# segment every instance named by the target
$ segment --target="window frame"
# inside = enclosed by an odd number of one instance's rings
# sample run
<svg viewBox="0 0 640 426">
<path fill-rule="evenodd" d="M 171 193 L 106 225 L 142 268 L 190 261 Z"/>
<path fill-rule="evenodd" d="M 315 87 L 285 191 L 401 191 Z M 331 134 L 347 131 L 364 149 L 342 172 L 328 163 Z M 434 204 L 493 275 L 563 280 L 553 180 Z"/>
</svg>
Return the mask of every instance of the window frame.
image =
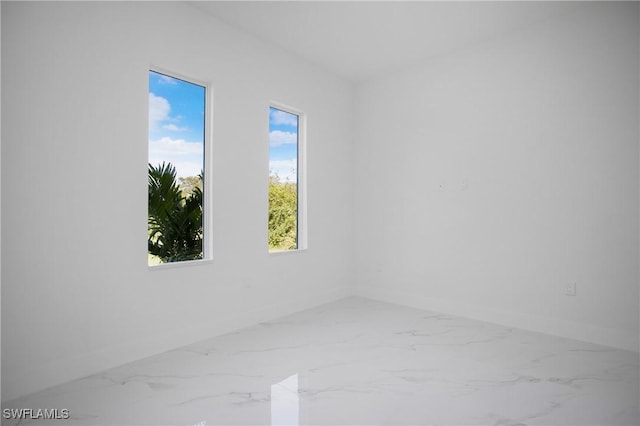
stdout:
<svg viewBox="0 0 640 426">
<path fill-rule="evenodd" d="M 193 78 L 181 72 L 177 72 L 153 65 L 149 65 L 146 70 L 147 92 L 147 100 L 149 97 L 149 73 L 154 72 L 192 84 L 203 87 L 205 91 L 204 109 L 203 160 L 203 171 L 204 175 L 203 188 L 202 224 L 203 228 L 203 254 L 202 259 L 189 260 L 151 265 L 147 264 L 148 269 L 151 271 L 181 267 L 197 266 L 210 263 L 214 260 L 212 251 L 213 243 L 212 218 L 212 180 L 211 176 L 212 172 L 211 150 L 213 113 L 213 84 L 200 78 Z M 147 129 L 147 165 L 149 162 L 149 129 Z M 147 123 L 149 114 L 148 100 L 147 102 Z M 146 252 L 148 257 L 148 248 Z"/>
<path fill-rule="evenodd" d="M 306 135 L 307 123 L 307 114 L 302 110 L 281 102 L 270 100 L 267 111 L 271 108 L 277 109 L 298 116 L 297 141 L 297 224 L 296 248 L 285 250 L 272 250 L 267 247 L 269 255 L 279 255 L 291 253 L 303 252 L 308 249 L 307 214 L 307 139 Z M 269 132 L 267 132 L 267 146 L 269 146 Z M 268 222 L 266 228 L 268 238 Z M 268 210 L 268 197 L 267 195 L 267 212 Z M 269 178 L 269 171 L 266 176 Z M 268 160 L 271 161 L 270 154 Z M 266 117 L 270 117 L 269 113 Z"/>
</svg>

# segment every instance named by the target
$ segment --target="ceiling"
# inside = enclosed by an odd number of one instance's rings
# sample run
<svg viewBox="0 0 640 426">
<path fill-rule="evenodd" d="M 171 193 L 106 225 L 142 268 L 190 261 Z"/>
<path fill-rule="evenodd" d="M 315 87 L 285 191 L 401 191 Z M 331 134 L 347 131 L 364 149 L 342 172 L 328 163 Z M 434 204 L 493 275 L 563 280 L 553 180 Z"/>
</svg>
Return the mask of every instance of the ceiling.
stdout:
<svg viewBox="0 0 640 426">
<path fill-rule="evenodd" d="M 578 5 L 574 2 L 474 2 L 380 1 L 375 2 L 263 1 L 196 1 L 189 4 L 226 22 L 318 65 L 349 80 L 357 81 L 424 61 L 435 56 L 508 33 L 518 28 L 564 13 Z"/>
</svg>

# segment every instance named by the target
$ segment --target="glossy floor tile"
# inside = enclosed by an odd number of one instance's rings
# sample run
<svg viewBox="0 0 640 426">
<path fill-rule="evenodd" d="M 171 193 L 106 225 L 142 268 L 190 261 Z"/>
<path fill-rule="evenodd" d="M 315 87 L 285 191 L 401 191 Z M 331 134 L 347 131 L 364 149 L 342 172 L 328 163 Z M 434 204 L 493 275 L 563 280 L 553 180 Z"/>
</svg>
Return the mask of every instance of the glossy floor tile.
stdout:
<svg viewBox="0 0 640 426">
<path fill-rule="evenodd" d="M 268 425 L 272 424 L 329 425 L 364 424 L 476 425 L 640 425 L 638 403 L 640 396 L 639 361 L 636 353 L 445 315 L 358 298 L 350 298 L 152 357 L 6 403 L 2 408 L 68 408 L 70 419 L 48 422 L 57 425 Z M 3 420 L 3 425 L 43 425 L 46 420 Z"/>
</svg>

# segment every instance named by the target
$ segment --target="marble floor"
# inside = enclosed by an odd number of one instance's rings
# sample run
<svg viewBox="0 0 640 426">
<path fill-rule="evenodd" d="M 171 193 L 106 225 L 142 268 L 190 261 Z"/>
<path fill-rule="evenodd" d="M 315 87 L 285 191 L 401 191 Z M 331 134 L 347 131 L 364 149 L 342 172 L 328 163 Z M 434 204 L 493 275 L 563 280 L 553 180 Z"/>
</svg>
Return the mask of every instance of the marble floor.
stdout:
<svg viewBox="0 0 640 426">
<path fill-rule="evenodd" d="M 186 426 L 231 425 L 340 425 L 409 424 L 432 425 L 640 425 L 639 359 L 637 353 L 359 298 L 350 298 L 158 355 L 6 403 L 2 408 L 68 408 L 70 419 L 48 422 L 57 425 L 182 425 Z M 46 420 L 3 420 L 3 425 L 44 425 Z"/>
</svg>

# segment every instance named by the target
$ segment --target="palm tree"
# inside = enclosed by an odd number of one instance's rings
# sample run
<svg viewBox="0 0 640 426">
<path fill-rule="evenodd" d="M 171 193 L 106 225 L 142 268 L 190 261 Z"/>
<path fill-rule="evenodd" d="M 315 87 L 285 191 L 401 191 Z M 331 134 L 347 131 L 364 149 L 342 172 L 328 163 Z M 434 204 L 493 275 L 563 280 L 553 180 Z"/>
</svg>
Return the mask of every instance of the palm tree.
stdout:
<svg viewBox="0 0 640 426">
<path fill-rule="evenodd" d="M 148 252 L 156 256 L 163 262 L 173 262 L 199 259 L 203 258 L 202 240 L 203 236 L 203 193 L 199 187 L 195 187 L 189 196 L 185 197 L 176 181 L 176 168 L 169 163 L 163 163 L 155 167 L 149 163 L 148 170 Z M 198 176 L 203 181 L 203 172 Z"/>
</svg>

